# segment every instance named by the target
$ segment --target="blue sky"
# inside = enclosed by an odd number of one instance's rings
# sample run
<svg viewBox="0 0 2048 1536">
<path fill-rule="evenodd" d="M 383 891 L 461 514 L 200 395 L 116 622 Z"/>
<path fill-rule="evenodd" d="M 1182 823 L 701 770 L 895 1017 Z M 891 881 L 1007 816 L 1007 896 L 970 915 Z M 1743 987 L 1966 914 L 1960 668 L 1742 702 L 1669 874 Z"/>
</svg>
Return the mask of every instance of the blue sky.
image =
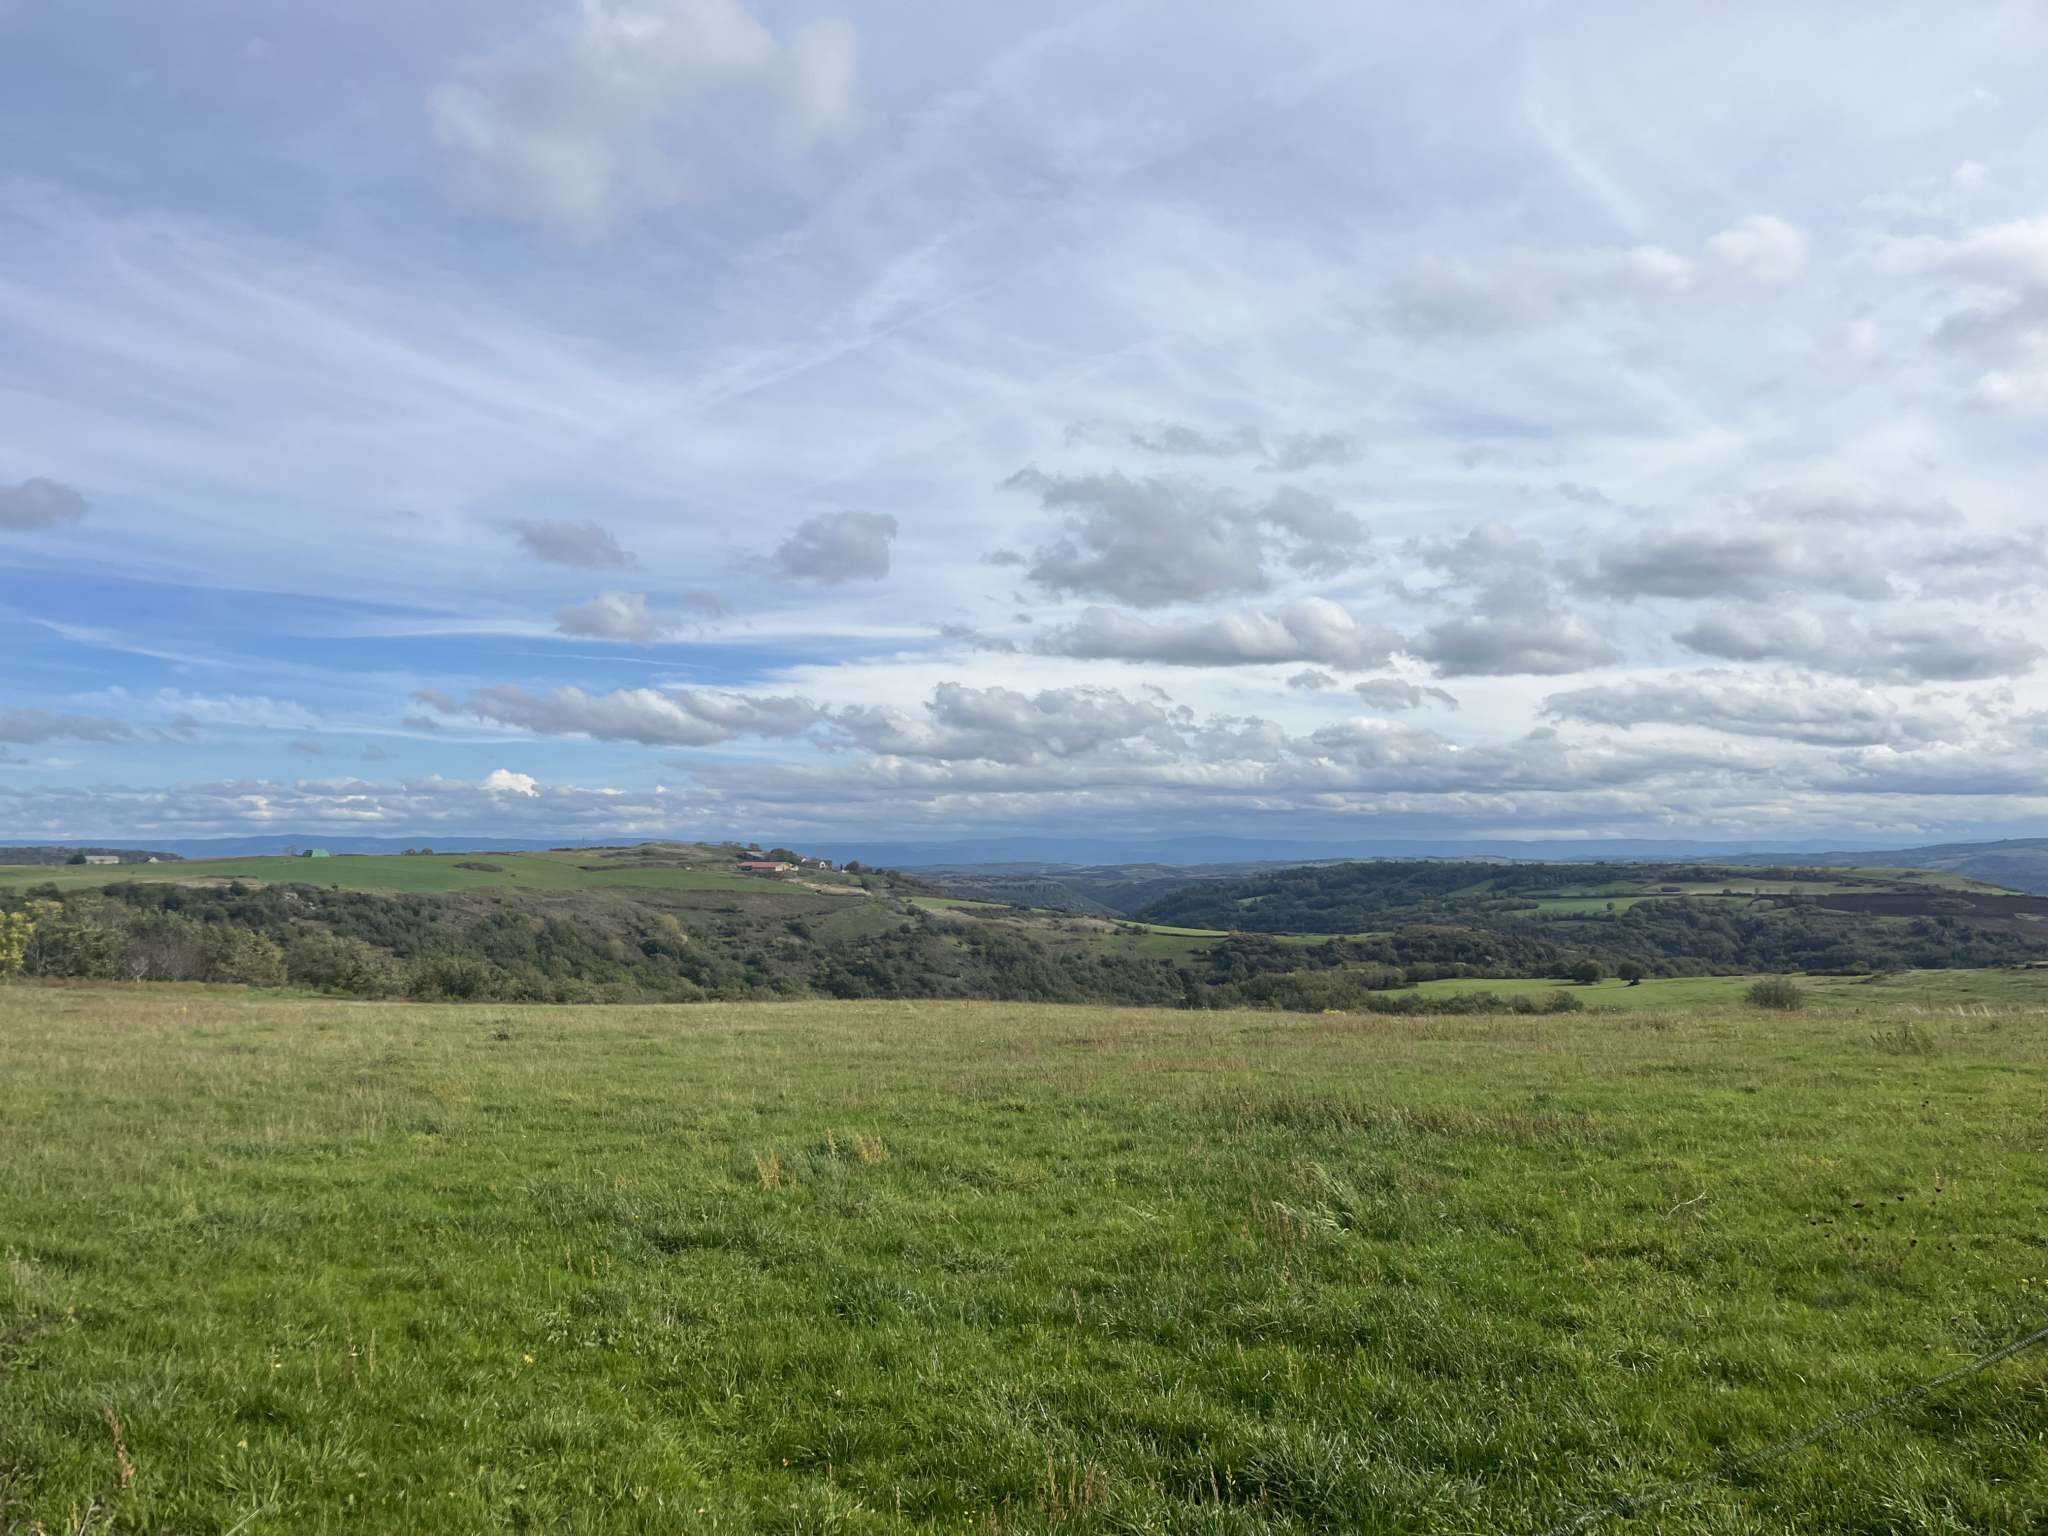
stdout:
<svg viewBox="0 0 2048 1536">
<path fill-rule="evenodd" d="M 1014 834 L 1932 839 L 2041 832 L 2048 382 L 2048 18 L 2037 5 L 1173 4 L 740 4 L 735 0 L 375 0 L 288 8 L 242 0 L 0 0 L 0 840 L 303 833 L 942 838 Z"/>
</svg>

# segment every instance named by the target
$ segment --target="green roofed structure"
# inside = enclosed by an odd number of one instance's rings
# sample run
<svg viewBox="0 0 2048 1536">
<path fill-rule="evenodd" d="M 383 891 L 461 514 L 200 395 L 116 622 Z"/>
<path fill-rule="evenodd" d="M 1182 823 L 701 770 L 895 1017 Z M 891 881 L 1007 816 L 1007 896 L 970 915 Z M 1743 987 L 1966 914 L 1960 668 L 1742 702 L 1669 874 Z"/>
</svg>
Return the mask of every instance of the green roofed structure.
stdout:
<svg viewBox="0 0 2048 1536">
<path fill-rule="evenodd" d="M 322 848 L 310 848 L 301 851 L 298 856 L 305 858 L 325 858 L 331 856 L 329 850 Z"/>
</svg>

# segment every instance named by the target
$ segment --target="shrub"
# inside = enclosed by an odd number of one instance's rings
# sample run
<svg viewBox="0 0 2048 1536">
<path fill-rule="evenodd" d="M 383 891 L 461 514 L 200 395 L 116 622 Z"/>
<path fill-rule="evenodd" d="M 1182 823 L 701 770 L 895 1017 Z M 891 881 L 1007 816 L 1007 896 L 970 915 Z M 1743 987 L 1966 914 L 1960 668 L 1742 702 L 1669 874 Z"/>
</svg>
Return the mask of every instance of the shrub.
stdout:
<svg viewBox="0 0 2048 1536">
<path fill-rule="evenodd" d="M 1773 976 L 1761 979 L 1752 985 L 1745 994 L 1746 1001 L 1753 1006 L 1788 1011 L 1803 1008 L 1806 992 L 1788 977 Z"/>
<path fill-rule="evenodd" d="M 1620 963 L 1616 969 L 1617 976 L 1632 986 L 1639 985 L 1649 974 L 1649 968 L 1640 961 L 1627 960 Z"/>
</svg>

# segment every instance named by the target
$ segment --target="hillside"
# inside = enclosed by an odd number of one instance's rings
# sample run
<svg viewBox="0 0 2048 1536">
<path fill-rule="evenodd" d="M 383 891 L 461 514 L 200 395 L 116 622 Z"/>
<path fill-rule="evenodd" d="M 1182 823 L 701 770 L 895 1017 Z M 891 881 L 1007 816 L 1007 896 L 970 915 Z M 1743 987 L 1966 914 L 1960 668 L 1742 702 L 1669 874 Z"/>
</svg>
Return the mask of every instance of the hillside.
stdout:
<svg viewBox="0 0 2048 1536">
<path fill-rule="evenodd" d="M 2017 891 L 2048 895 L 2048 839 L 2017 839 L 1992 842 L 1936 845 L 1875 853 L 1842 852 L 1800 856 L 1806 866 L 1835 868 L 1879 864 L 1889 868 L 1943 870 Z M 1700 861 L 1718 865 L 1748 865 L 1763 861 L 1751 856 L 1724 856 Z"/>
</svg>

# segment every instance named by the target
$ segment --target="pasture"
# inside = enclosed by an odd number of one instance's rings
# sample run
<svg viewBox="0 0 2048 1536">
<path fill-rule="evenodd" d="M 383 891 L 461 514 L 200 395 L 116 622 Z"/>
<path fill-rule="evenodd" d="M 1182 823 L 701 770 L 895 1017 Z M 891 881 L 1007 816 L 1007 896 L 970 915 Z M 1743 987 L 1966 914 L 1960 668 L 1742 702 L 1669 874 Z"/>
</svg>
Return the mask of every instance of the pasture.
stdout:
<svg viewBox="0 0 2048 1536">
<path fill-rule="evenodd" d="M 2047 1011 L 2033 1006 L 1903 1008 L 1867 985 L 1868 1006 L 1776 1014 L 1729 1006 L 1504 1017 L 1301 1016 L 969 1003 L 807 1002 L 636 1008 L 437 1006 L 284 999 L 205 989 L 10 986 L 0 1003 L 0 1532 L 419 1532 L 1543 1531 L 1607 1497 L 1687 1475 L 1970 1359 L 2048 1321 Z M 2039 1531 L 2048 1527 L 2048 1351 L 2036 1351 L 1729 1482 L 1700 1485 L 1633 1524 L 1657 1532 Z"/>
</svg>

